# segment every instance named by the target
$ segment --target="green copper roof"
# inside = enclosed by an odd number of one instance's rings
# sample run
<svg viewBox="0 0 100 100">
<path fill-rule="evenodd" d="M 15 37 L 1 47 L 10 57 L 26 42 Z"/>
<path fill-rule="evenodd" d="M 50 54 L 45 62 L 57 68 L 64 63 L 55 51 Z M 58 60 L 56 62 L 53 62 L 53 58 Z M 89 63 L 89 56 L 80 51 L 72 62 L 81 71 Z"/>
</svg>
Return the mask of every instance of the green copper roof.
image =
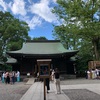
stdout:
<svg viewBox="0 0 100 100">
<path fill-rule="evenodd" d="M 77 50 L 66 50 L 63 46 L 60 41 L 52 41 L 54 40 L 50 41 L 51 40 L 47 41 L 36 41 L 23 43 L 23 45 L 22 49 L 15 51 L 10 51 L 7 53 L 12 53 L 17 54 L 15 53 L 22 54 L 57 54 L 67 53 L 71 52 L 69 53 L 73 52 L 77 52 Z"/>
<path fill-rule="evenodd" d="M 13 58 L 8 58 L 6 63 L 8 64 L 9 63 L 17 63 L 17 60 Z"/>
</svg>

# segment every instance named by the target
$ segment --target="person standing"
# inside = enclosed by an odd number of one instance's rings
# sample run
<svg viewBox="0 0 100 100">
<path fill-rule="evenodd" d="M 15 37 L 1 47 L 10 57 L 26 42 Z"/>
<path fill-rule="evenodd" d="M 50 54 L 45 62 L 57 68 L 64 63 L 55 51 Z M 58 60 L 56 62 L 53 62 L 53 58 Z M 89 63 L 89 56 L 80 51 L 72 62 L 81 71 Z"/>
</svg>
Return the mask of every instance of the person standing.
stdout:
<svg viewBox="0 0 100 100">
<path fill-rule="evenodd" d="M 47 93 L 49 93 L 50 87 L 50 79 L 49 78 L 45 78 L 45 84 L 47 88 Z M 44 75 L 48 75 L 48 71 L 45 67 L 44 74 Z"/>
<path fill-rule="evenodd" d="M 97 69 L 95 69 L 96 78 L 99 79 L 99 70 Z"/>
<path fill-rule="evenodd" d="M 54 75 L 55 71 L 53 70 L 52 69 L 51 76 L 51 80 L 54 81 Z"/>
<path fill-rule="evenodd" d="M 50 87 L 50 79 L 48 78 L 45 79 L 47 89 L 47 93 L 49 93 Z"/>
<path fill-rule="evenodd" d="M 6 84 L 9 84 L 10 82 L 10 77 L 9 72 L 6 72 Z"/>
<path fill-rule="evenodd" d="M 61 94 L 61 93 L 60 80 L 60 73 L 58 69 L 59 68 L 56 68 L 54 74 L 55 81 L 56 89 L 56 94 Z"/>
<path fill-rule="evenodd" d="M 12 71 L 12 78 L 11 76 L 12 80 L 12 84 L 16 83 L 15 82 L 15 73 L 16 72 Z"/>
<path fill-rule="evenodd" d="M 17 79 L 17 82 L 20 82 L 20 72 L 18 70 L 16 75 Z"/>
<path fill-rule="evenodd" d="M 5 72 L 3 72 L 2 75 L 2 83 L 5 83 Z"/>
</svg>

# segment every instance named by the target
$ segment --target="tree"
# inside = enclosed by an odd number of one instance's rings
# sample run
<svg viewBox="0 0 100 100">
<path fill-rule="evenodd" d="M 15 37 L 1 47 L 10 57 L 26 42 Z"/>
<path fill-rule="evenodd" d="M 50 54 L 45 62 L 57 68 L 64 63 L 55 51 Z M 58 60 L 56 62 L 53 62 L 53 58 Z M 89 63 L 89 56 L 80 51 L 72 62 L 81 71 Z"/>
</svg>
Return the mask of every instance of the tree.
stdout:
<svg viewBox="0 0 100 100">
<path fill-rule="evenodd" d="M 29 39 L 28 33 L 29 29 L 28 24 L 26 22 L 20 21 L 21 20 L 15 18 L 8 12 L 4 12 L 0 11 L 0 57 L 1 61 L 4 55 L 5 56 L 6 51 L 9 50 L 15 50 L 15 48 L 12 48 L 15 46 L 17 50 L 18 49 L 22 46 L 18 46 L 23 43 L 23 41 L 27 40 L 28 39 Z M 16 43 L 18 45 L 15 45 Z"/>
<path fill-rule="evenodd" d="M 62 25 L 60 26 L 55 26 L 54 31 L 53 30 L 54 34 L 53 35 L 57 38 L 55 39 L 59 39 L 63 42 L 62 43 L 66 49 L 74 49 L 74 50 L 79 48 L 81 42 L 81 38 L 78 37 L 80 36 L 75 35 L 77 34 L 73 34 L 72 30 L 69 30 L 71 29 L 66 26 Z M 74 32 L 75 33 L 75 29 Z M 74 27 L 74 26 L 73 25 L 73 27 Z"/>
<path fill-rule="evenodd" d="M 33 40 L 47 40 L 47 38 L 42 36 L 38 37 L 33 38 Z"/>
<path fill-rule="evenodd" d="M 78 52 L 77 57 L 79 60 L 77 62 L 77 70 L 79 71 L 83 71 L 87 69 L 88 67 L 88 61 L 93 60 L 100 60 L 100 54 L 99 56 L 100 50 L 100 16 L 100 0 L 57 0 L 58 6 L 54 7 L 53 12 L 54 13 L 58 16 L 58 20 L 59 19 L 61 23 L 62 21 L 61 25 L 55 26 L 54 27 L 54 31 L 53 31 L 55 36 L 63 41 L 63 43 L 65 43 L 66 48 L 71 49 L 69 48 L 75 49 L 75 48 L 79 50 L 79 54 Z"/>
<path fill-rule="evenodd" d="M 58 6 L 54 7 L 54 9 L 53 9 L 53 13 L 55 13 L 59 17 L 60 20 L 62 20 L 63 22 L 62 25 L 59 25 L 59 26 L 55 26 L 55 29 L 54 29 L 54 34 L 57 34 L 59 37 L 62 37 L 62 36 L 65 37 L 65 38 L 63 38 L 63 39 L 66 39 L 66 37 L 69 38 L 68 41 L 70 44 L 71 40 L 74 40 L 75 37 L 77 39 L 77 41 L 76 40 L 72 42 L 75 42 L 78 43 L 80 45 L 80 43 L 82 43 L 82 42 L 80 42 L 80 39 L 81 41 L 85 41 L 85 40 L 88 41 L 90 44 L 93 44 L 91 45 L 91 49 L 93 47 L 93 54 L 92 55 L 95 55 L 95 60 L 99 60 L 100 59 L 99 51 L 100 51 L 100 47 L 99 44 L 100 44 L 100 5 L 99 4 L 100 4 L 100 0 L 57 0 Z M 78 48 L 81 47 L 82 47 L 77 45 Z M 65 30 L 65 32 L 63 32 L 62 30 Z M 62 26 L 65 26 L 62 28 Z M 62 30 L 60 30 L 62 28 Z M 62 34 L 61 31 L 62 31 Z M 66 41 L 66 40 L 63 40 Z M 62 38 L 61 38 L 62 39 Z M 80 42 L 80 43 L 79 42 Z"/>
</svg>

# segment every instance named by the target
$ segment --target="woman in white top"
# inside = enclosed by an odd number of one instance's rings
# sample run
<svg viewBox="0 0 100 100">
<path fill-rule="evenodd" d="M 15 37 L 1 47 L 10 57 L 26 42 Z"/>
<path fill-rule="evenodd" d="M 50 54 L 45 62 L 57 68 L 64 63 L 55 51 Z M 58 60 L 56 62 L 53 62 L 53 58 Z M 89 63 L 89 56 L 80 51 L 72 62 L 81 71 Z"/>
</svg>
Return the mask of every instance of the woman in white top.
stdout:
<svg viewBox="0 0 100 100">
<path fill-rule="evenodd" d="M 17 79 L 17 82 L 20 82 L 20 72 L 18 70 L 16 75 Z"/>
</svg>

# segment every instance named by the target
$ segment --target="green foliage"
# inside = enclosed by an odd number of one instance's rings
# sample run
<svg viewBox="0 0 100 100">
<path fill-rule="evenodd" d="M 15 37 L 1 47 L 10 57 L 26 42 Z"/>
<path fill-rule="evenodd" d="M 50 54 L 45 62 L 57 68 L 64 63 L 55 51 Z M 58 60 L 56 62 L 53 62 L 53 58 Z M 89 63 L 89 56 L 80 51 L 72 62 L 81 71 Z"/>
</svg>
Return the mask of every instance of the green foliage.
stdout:
<svg viewBox="0 0 100 100">
<path fill-rule="evenodd" d="M 83 73 L 83 75 L 85 75 L 85 71 L 88 70 L 88 62 L 92 60 L 94 60 L 93 57 L 94 56 L 90 54 L 93 54 L 93 52 L 92 48 L 93 50 L 92 45 L 91 43 L 88 43 L 88 41 L 83 41 L 83 43 L 82 43 L 78 53 L 77 56 L 79 57 L 77 61 L 77 64 L 76 69 L 79 73 Z"/>
<path fill-rule="evenodd" d="M 47 40 L 47 38 L 42 36 L 38 37 L 33 38 L 33 40 Z"/>
<path fill-rule="evenodd" d="M 78 30 L 78 28 L 74 25 L 69 24 L 69 26 L 65 26 L 63 25 L 59 26 L 55 26 L 54 29 L 53 33 L 54 31 L 54 36 L 56 36 L 56 38 L 61 40 L 65 47 L 65 48 L 70 49 L 78 49 L 78 48 L 80 45 L 81 40 L 80 42 L 81 37 L 76 34 Z M 73 26 L 73 30 L 70 29 L 70 26 L 72 28 Z M 73 35 L 73 33 L 74 33 L 74 34 Z"/>
<path fill-rule="evenodd" d="M 87 64 L 88 61 L 91 60 L 100 60 L 100 41 L 100 0 L 66 0 L 57 0 L 58 5 L 55 7 L 54 8 L 52 12 L 56 14 L 57 15 L 59 19 L 58 19 L 61 23 L 61 25 L 55 26 L 54 25 L 54 29 L 53 33 L 56 38 L 57 39 L 61 39 L 62 42 L 67 49 L 78 49 L 79 51 L 78 55 L 80 59 L 79 59 L 77 67 L 78 70 L 86 70 L 88 65 Z M 95 55 L 94 57 L 92 56 Z"/>
<path fill-rule="evenodd" d="M 12 71 L 12 66 L 11 65 L 3 64 L 4 65 L 0 65 L 0 70 L 5 71 Z"/>
<path fill-rule="evenodd" d="M 27 41 L 25 40 L 30 39 L 30 37 L 28 35 L 28 31 L 30 30 L 27 23 L 15 18 L 8 12 L 4 12 L 0 11 L 0 60 L 2 60 L 2 59 L 5 54 L 7 50 L 17 50 L 21 48 L 23 41 Z"/>
<path fill-rule="evenodd" d="M 9 45 L 10 51 L 14 51 L 18 50 L 22 48 L 22 43 L 20 42 L 13 42 Z"/>
<path fill-rule="evenodd" d="M 12 41 L 14 42 L 11 41 L 8 46 L 8 48 L 11 50 L 9 51 L 14 51 L 18 50 L 22 48 L 23 41 L 21 40 L 19 40 L 16 42 Z"/>
</svg>

